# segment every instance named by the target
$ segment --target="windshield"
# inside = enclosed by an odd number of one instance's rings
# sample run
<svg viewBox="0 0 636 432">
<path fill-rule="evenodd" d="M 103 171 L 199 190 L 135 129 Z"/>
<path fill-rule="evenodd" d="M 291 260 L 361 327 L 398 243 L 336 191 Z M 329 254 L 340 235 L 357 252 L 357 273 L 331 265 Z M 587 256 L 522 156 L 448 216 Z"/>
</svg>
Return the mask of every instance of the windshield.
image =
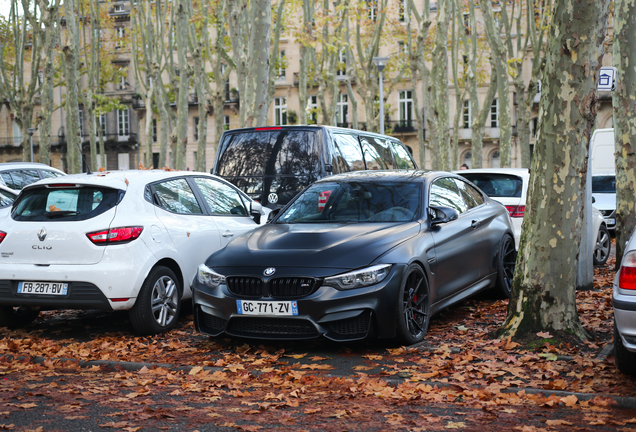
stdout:
<svg viewBox="0 0 636 432">
<path fill-rule="evenodd" d="M 385 182 L 381 183 L 345 182 L 341 183 L 330 182 L 313 185 L 309 188 L 278 218 L 277 223 L 324 223 L 329 222 L 346 223 L 369 222 L 408 222 L 417 218 L 420 211 L 421 196 L 419 183 L 407 182 Z"/>
<path fill-rule="evenodd" d="M 616 180 L 615 176 L 612 175 L 608 176 L 592 176 L 592 193 L 616 193 Z"/>
<path fill-rule="evenodd" d="M 487 195 L 491 197 L 508 198 L 520 198 L 522 195 L 523 185 L 523 181 L 521 177 L 515 175 L 483 173 L 457 173 L 472 182 L 482 190 Z"/>
</svg>

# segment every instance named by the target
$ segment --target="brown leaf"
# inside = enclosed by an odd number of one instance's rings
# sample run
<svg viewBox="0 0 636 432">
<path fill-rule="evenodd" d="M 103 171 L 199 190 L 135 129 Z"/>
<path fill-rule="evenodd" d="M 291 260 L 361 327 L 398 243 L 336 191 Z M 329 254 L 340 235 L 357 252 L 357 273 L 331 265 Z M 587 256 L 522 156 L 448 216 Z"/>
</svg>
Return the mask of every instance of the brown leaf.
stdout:
<svg viewBox="0 0 636 432">
<path fill-rule="evenodd" d="M 546 424 L 550 426 L 566 425 L 570 426 L 574 424 L 573 423 L 563 420 L 558 419 L 556 420 L 546 420 Z"/>
</svg>

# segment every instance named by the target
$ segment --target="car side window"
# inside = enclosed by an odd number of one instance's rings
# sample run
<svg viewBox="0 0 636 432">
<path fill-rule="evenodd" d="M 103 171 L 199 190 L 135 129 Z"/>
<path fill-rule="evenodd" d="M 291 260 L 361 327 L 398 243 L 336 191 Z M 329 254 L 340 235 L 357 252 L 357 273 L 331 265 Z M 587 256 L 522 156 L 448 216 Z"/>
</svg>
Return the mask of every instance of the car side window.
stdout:
<svg viewBox="0 0 636 432">
<path fill-rule="evenodd" d="M 481 192 L 477 189 L 471 185 L 464 182 L 463 182 L 466 187 L 466 192 L 472 197 L 475 202 L 477 206 L 482 205 L 484 202 L 484 198 Z"/>
<path fill-rule="evenodd" d="M 0 208 L 3 208 L 8 206 L 12 204 L 16 197 L 16 196 L 10 193 L 3 190 L 0 190 Z"/>
<path fill-rule="evenodd" d="M 453 179 L 448 177 L 437 179 L 431 184 L 430 193 L 429 205 L 436 206 L 443 206 L 452 208 L 458 211 L 460 214 L 466 211 L 468 208 L 466 204 L 461 196 L 457 186 Z"/>
<path fill-rule="evenodd" d="M 408 151 L 401 143 L 391 140 L 390 142 L 393 152 L 397 169 L 415 169 L 414 164 L 410 156 Z"/>
<path fill-rule="evenodd" d="M 159 203 L 159 206 L 172 213 L 185 214 L 203 214 L 202 210 L 197 201 L 195 196 L 186 179 L 182 178 L 154 184 L 155 194 Z"/>
<path fill-rule="evenodd" d="M 202 177 L 198 177 L 193 180 L 198 187 L 207 203 L 210 210 L 213 215 L 224 215 L 247 216 L 248 212 L 240 196 L 239 192 L 230 186 L 217 180 Z"/>
<path fill-rule="evenodd" d="M 13 170 L 0 173 L 7 186 L 12 189 L 20 190 L 25 186 L 40 180 L 40 177 L 37 170 Z"/>
<path fill-rule="evenodd" d="M 469 189 L 471 189 L 470 185 L 463 181 L 458 179 L 454 179 L 458 187 L 461 196 L 466 204 L 468 209 L 476 207 L 479 205 L 474 196 L 470 193 Z"/>
<path fill-rule="evenodd" d="M 341 166 L 339 171 L 342 172 L 362 170 L 365 170 L 365 165 L 361 149 L 357 137 L 352 135 L 344 134 L 333 134 L 334 146 L 340 155 L 337 156 L 338 162 Z"/>
<path fill-rule="evenodd" d="M 40 170 L 41 175 L 42 173 L 42 178 L 46 179 L 49 178 L 54 178 L 64 175 L 61 173 L 59 173 L 55 171 L 45 170 Z"/>
<path fill-rule="evenodd" d="M 361 143 L 367 170 L 376 170 L 393 169 L 393 163 L 391 151 L 388 146 L 385 140 L 370 138 L 372 137 L 361 137 Z"/>
</svg>

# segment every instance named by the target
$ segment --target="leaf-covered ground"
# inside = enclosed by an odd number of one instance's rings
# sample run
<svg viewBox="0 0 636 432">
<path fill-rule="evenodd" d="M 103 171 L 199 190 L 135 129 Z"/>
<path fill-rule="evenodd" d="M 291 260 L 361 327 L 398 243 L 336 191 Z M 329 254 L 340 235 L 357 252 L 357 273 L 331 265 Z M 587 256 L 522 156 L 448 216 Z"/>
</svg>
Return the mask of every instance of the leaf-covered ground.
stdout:
<svg viewBox="0 0 636 432">
<path fill-rule="evenodd" d="M 132 335 L 125 314 L 68 311 L 48 312 L 28 329 L 14 331 L 3 329 L 0 341 L 0 429 L 31 430 L 107 429 L 128 430 L 275 430 L 284 426 L 302 430 L 491 430 L 496 427 L 508 430 L 635 430 L 636 410 L 618 408 L 617 401 L 636 408 L 636 382 L 617 372 L 605 347 L 612 342 L 613 317 L 611 299 L 614 261 L 595 271 L 595 290 L 576 294 L 581 321 L 594 338 L 586 343 L 560 342 L 550 333 L 540 333 L 527 345 L 495 339 L 490 336 L 504 320 L 508 303 L 484 295 L 452 307 L 433 318 L 426 341 L 413 347 L 392 346 L 385 341 L 339 344 L 323 341 L 266 343 L 235 338 L 209 338 L 194 331 L 190 316 L 182 317 L 179 327 L 167 334 L 143 338 Z M 113 362 L 84 367 L 69 359 L 84 361 L 97 360 Z M 130 362 L 145 363 L 131 368 Z"/>
</svg>

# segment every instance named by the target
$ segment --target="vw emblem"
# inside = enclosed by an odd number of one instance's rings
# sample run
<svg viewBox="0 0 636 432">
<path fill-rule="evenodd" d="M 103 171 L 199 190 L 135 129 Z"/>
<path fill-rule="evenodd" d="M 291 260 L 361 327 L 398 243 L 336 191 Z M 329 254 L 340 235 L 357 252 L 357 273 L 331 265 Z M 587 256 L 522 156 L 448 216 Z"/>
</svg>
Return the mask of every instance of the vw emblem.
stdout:
<svg viewBox="0 0 636 432">
<path fill-rule="evenodd" d="M 46 228 L 42 228 L 38 231 L 37 235 L 40 241 L 44 241 L 46 239 L 47 233 L 45 229 Z"/>
<path fill-rule="evenodd" d="M 278 197 L 276 193 L 271 193 L 268 195 L 268 199 L 269 203 L 274 204 L 278 202 Z"/>
<path fill-rule="evenodd" d="M 275 273 L 276 269 L 272 267 L 265 269 L 263 273 L 266 276 L 271 276 Z"/>
</svg>

